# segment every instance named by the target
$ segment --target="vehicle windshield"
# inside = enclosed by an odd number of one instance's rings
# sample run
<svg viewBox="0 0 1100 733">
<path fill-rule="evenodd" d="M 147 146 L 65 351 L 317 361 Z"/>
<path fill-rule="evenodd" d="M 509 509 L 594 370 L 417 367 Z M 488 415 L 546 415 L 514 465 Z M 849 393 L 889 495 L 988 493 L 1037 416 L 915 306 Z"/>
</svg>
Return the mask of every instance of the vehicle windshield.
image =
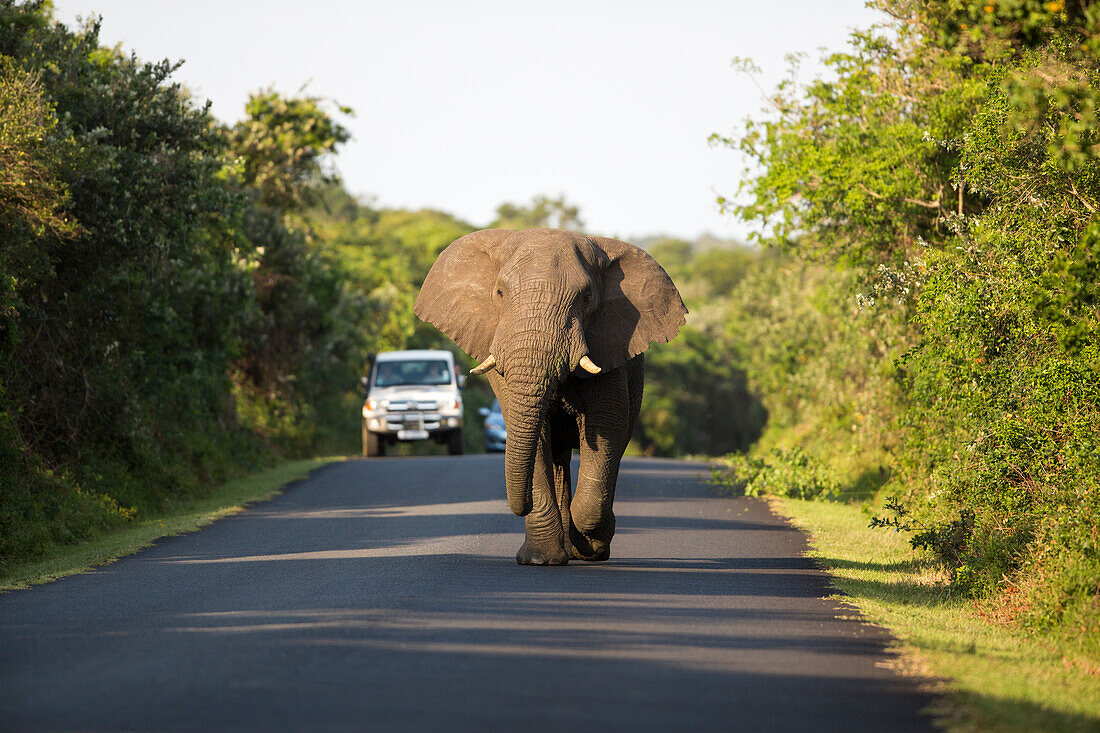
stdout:
<svg viewBox="0 0 1100 733">
<path fill-rule="evenodd" d="M 434 386 L 451 384 L 452 376 L 447 361 L 440 359 L 417 359 L 409 360 L 382 361 L 377 363 L 373 386 L 379 388 L 403 385 L 422 386 Z"/>
</svg>

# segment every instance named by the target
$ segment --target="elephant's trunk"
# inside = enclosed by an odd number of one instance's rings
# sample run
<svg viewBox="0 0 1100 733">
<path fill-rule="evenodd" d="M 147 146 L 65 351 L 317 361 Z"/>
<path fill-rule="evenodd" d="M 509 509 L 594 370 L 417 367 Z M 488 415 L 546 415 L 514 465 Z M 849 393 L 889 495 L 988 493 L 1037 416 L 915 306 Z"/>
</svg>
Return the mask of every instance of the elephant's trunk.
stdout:
<svg viewBox="0 0 1100 733">
<path fill-rule="evenodd" d="M 534 465 L 549 403 L 568 368 L 568 360 L 561 335 L 555 338 L 551 334 L 562 334 L 562 328 L 547 323 L 547 309 L 540 308 L 523 323 L 509 323 L 509 336 L 501 339 L 500 359 L 502 363 L 507 396 L 504 416 L 508 435 L 505 454 L 505 477 L 509 506 L 516 515 L 525 516 L 532 510 L 532 488 Z"/>
<path fill-rule="evenodd" d="M 508 437 L 505 452 L 505 474 L 507 493 L 510 508 L 516 515 L 525 516 L 532 510 L 532 486 L 534 465 L 546 407 L 545 389 L 541 394 L 536 390 L 527 389 L 528 385 L 508 385 L 508 401 L 510 406 L 506 415 Z"/>
</svg>

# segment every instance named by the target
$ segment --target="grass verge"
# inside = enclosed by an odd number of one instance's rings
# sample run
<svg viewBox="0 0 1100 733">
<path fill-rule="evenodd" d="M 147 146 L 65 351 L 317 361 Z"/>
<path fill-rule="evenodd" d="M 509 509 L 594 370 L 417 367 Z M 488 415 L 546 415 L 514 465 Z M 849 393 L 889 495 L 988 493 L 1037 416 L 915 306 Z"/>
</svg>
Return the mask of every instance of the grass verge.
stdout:
<svg viewBox="0 0 1100 733">
<path fill-rule="evenodd" d="M 237 513 L 249 504 L 266 499 L 280 492 L 288 483 L 304 477 L 318 467 L 344 459 L 331 457 L 286 462 L 272 468 L 228 482 L 214 489 L 209 496 L 180 506 L 162 515 L 134 523 L 124 528 L 78 545 L 57 548 L 43 557 L 8 567 L 0 577 L 0 591 L 19 589 L 81 572 L 134 553 L 163 537 L 194 531 L 222 517 Z"/>
<path fill-rule="evenodd" d="M 945 694 L 945 709 L 936 711 L 945 726 L 951 731 L 1100 731 L 1100 669 L 1069 639 L 1051 639 L 991 623 L 982 617 L 973 602 L 950 595 L 944 573 L 934 563 L 916 558 L 904 535 L 868 527 L 869 517 L 858 505 L 772 497 L 772 506 L 811 535 L 812 556 L 833 574 L 840 599 L 857 606 L 866 618 L 891 630 L 900 643 L 901 661 L 907 669 L 942 681 L 937 684 Z"/>
</svg>

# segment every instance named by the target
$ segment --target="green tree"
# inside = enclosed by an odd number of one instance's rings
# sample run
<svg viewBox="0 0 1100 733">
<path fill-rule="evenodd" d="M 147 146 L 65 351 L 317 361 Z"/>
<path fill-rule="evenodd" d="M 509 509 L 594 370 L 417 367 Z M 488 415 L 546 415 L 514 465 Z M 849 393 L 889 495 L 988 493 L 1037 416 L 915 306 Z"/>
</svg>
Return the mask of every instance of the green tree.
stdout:
<svg viewBox="0 0 1100 733">
<path fill-rule="evenodd" d="M 258 310 L 241 331 L 241 353 L 233 367 L 233 380 L 246 426 L 296 453 L 334 447 L 354 434 L 343 414 L 355 411 L 347 403 L 347 394 L 354 388 L 358 372 L 378 334 L 378 299 L 358 286 L 356 273 L 329 252 L 330 243 L 320 238 L 314 220 L 327 191 L 340 188 L 331 158 L 351 134 L 324 109 L 324 100 L 308 96 L 285 97 L 267 89 L 251 96 L 246 107 L 247 117 L 224 133 L 233 161 L 230 180 L 247 202 L 239 221 Z"/>
<path fill-rule="evenodd" d="M 34 75 L 16 66 L 11 58 L 0 56 L 0 109 L 5 110 L 0 120 L 0 271 L 0 314 L 4 316 L 3 327 L 9 340 L 19 338 L 13 329 L 22 303 L 18 293 L 30 283 L 40 280 L 49 273 L 49 259 L 37 240 L 41 238 L 66 239 L 75 234 L 75 227 L 63 210 L 69 194 L 59 176 L 63 145 L 52 136 L 57 123 L 52 106 L 44 98 Z"/>
<path fill-rule="evenodd" d="M 205 110 L 195 106 L 179 86 L 170 83 L 173 63 L 146 64 L 99 46 L 95 23 L 73 32 L 51 20 L 48 3 L 0 0 L 0 75 L 6 103 L 2 134 L 8 184 L 0 205 L 3 227 L 4 339 L 0 346 L 0 439 L 5 442 L 0 503 L 0 557 L 33 554 L 50 542 L 71 541 L 192 492 L 237 465 L 229 456 L 235 452 L 243 461 L 256 454 L 226 431 L 227 368 L 236 350 L 235 316 L 249 310 L 250 284 L 237 264 L 231 220 L 237 204 L 221 178 L 225 142 Z"/>
<path fill-rule="evenodd" d="M 984 597 L 1022 588 L 1027 599 L 1025 618 L 1038 623 L 1095 624 L 1095 599 L 1100 591 L 1100 548 L 1093 537 L 1100 508 L 1100 472 L 1095 457 L 1095 426 L 1100 423 L 1097 275 L 1100 180 L 1097 110 L 1100 105 L 1100 7 L 1088 2 L 1002 0 L 926 3 L 915 0 L 882 0 L 875 4 L 891 18 L 883 27 L 853 34 L 849 50 L 826 57 L 831 75 L 800 88 L 792 78 L 779 87 L 764 118 L 747 124 L 744 135 L 714 138 L 747 152 L 755 168 L 738 197 L 722 203 L 764 226 L 764 244 L 850 273 L 848 290 L 839 286 L 834 295 L 877 315 L 853 332 L 851 322 L 836 332 L 869 358 L 853 373 L 877 391 L 876 404 L 889 406 L 889 422 L 901 438 L 887 459 L 896 471 L 892 491 L 901 491 L 928 530 L 914 540 L 950 562 L 957 587 Z M 802 435 L 829 436 L 836 427 L 823 409 Z M 781 379 L 766 392 L 799 389 L 795 380 Z M 866 353 L 859 344 L 873 344 L 872 328 L 883 337 L 883 347 Z M 828 404 L 827 381 L 812 399 Z"/>
<path fill-rule="evenodd" d="M 740 279 L 760 267 L 758 252 L 745 248 L 727 249 L 712 242 L 660 238 L 647 244 L 648 252 L 661 263 L 677 285 L 690 310 L 688 323 L 671 345 L 654 345 L 646 354 L 646 381 L 642 410 L 635 439 L 643 452 L 660 455 L 715 455 L 748 449 L 760 436 L 768 413 L 750 388 L 740 354 L 743 346 L 731 338 L 725 322 L 731 298 Z"/>
<path fill-rule="evenodd" d="M 500 228 L 520 230 L 531 228 L 552 228 L 576 231 L 583 231 L 584 224 L 580 217 L 579 207 L 568 203 L 562 195 L 552 199 L 540 194 L 534 197 L 530 205 L 503 203 L 496 210 L 497 218 L 490 224 L 490 228 Z"/>
<path fill-rule="evenodd" d="M 229 129 L 229 143 L 237 159 L 235 169 L 244 187 L 258 191 L 260 204 L 277 211 L 288 212 L 299 209 L 312 202 L 312 196 L 322 184 L 338 182 L 338 176 L 328 160 L 338 147 L 350 140 L 350 133 L 323 109 L 324 99 L 308 96 L 285 97 L 268 89 L 251 95 L 246 105 L 246 118 Z M 346 115 L 353 113 L 350 108 L 339 106 L 337 110 Z"/>
</svg>

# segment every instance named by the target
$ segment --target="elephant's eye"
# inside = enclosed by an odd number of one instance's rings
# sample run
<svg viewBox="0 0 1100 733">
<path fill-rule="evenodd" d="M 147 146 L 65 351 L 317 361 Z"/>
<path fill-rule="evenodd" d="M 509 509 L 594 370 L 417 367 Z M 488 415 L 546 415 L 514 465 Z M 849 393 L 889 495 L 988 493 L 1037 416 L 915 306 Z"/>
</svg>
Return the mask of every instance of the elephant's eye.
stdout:
<svg viewBox="0 0 1100 733">
<path fill-rule="evenodd" d="M 497 287 L 495 295 L 502 300 L 504 296 L 502 288 Z"/>
</svg>

